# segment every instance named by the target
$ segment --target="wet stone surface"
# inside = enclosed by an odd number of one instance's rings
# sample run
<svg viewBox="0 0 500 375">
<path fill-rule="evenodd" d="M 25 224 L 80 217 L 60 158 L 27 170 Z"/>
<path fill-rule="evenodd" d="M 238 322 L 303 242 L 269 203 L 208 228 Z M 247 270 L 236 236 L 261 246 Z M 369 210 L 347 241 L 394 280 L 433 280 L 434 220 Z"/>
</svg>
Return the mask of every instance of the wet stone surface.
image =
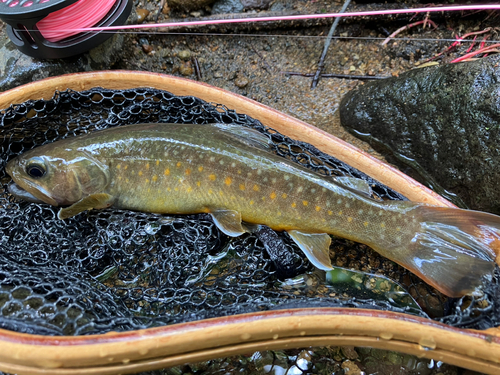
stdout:
<svg viewBox="0 0 500 375">
<path fill-rule="evenodd" d="M 498 146 L 500 139 L 500 57 L 496 55 L 474 61 L 415 69 L 396 77 L 359 86 L 344 97 L 340 110 L 341 123 L 355 134 L 359 134 L 381 152 L 390 151 L 403 169 L 410 167 L 410 172 L 423 182 L 429 182 L 436 190 L 439 186 L 460 196 L 469 208 L 500 214 L 500 193 L 498 189 L 500 182 L 500 150 Z M 420 176 L 417 171 L 425 171 Z"/>
</svg>

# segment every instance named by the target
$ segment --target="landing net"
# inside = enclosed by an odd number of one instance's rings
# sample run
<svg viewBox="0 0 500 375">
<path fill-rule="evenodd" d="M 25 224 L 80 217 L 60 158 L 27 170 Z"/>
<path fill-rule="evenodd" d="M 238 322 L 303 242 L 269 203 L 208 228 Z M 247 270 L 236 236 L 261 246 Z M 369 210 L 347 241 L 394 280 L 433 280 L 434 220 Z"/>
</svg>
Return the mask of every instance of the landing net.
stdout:
<svg viewBox="0 0 500 375">
<path fill-rule="evenodd" d="M 367 180 L 372 187 L 375 199 L 404 200 L 403 196 L 353 168 L 305 143 L 294 140 L 262 125 L 259 121 L 216 104 L 211 104 L 194 97 L 180 97 L 164 91 L 151 89 L 109 90 L 96 88 L 83 92 L 57 92 L 51 100 L 28 101 L 0 111 L 0 175 L 2 186 L 0 199 L 0 327 L 15 331 L 48 335 L 80 335 L 133 330 L 255 311 L 295 307 L 351 307 L 401 312 L 427 317 L 453 326 L 482 329 L 500 325 L 498 268 L 492 283 L 484 288 L 484 295 L 479 298 L 450 299 L 442 295 L 410 272 L 374 252 L 366 246 L 334 237 L 330 251 L 333 265 L 386 277 L 402 286 L 422 308 L 417 309 L 390 298 L 379 298 L 381 286 L 341 288 L 327 283 L 323 274 L 316 271 L 285 233 L 276 234 L 285 246 L 278 248 L 269 247 L 273 231 L 230 238 L 219 231 L 208 215 L 171 216 L 115 210 L 94 210 L 63 221 L 56 218 L 58 208 L 15 200 L 5 189 L 11 178 L 3 171 L 7 161 L 31 148 L 60 139 L 120 125 L 151 122 L 204 124 L 216 122 L 233 123 L 256 129 L 270 137 L 276 153 L 326 175 L 351 176 Z"/>
</svg>

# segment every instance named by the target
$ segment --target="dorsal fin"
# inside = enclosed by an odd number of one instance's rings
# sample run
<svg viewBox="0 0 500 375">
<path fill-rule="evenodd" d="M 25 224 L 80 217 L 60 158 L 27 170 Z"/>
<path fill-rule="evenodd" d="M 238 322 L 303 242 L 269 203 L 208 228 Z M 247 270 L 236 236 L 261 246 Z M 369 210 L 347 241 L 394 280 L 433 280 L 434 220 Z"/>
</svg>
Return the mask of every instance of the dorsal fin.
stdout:
<svg viewBox="0 0 500 375">
<path fill-rule="evenodd" d="M 254 129 L 235 124 L 214 123 L 209 125 L 218 128 L 223 131 L 229 136 L 245 144 L 262 149 L 266 151 L 272 151 L 270 145 L 270 141 L 269 137 L 262 133 Z"/>
</svg>

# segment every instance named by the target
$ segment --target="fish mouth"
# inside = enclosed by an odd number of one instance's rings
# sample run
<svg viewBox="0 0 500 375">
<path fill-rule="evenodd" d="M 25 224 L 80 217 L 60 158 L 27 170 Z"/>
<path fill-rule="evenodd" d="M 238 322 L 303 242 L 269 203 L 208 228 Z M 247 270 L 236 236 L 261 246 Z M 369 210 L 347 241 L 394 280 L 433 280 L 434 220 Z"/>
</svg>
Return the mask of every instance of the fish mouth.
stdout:
<svg viewBox="0 0 500 375">
<path fill-rule="evenodd" d="M 8 184 L 8 189 L 9 193 L 19 199 L 30 202 L 35 203 L 46 203 L 50 204 L 54 206 L 58 206 L 58 203 L 54 199 L 49 196 L 38 187 L 33 187 L 33 193 L 30 192 L 24 189 L 13 181 Z"/>
<path fill-rule="evenodd" d="M 35 196 L 23 189 L 18 185 L 14 182 L 13 181 L 9 183 L 7 187 L 10 194 L 19 199 L 30 202 L 35 203 L 44 203 L 43 201 L 35 197 Z"/>
</svg>

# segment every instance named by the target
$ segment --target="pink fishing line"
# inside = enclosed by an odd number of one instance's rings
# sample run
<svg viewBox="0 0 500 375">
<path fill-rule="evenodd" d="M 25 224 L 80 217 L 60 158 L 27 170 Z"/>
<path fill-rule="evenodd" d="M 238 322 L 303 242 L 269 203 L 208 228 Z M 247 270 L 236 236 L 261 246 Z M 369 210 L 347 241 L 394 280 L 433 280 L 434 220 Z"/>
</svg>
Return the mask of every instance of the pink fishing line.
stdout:
<svg viewBox="0 0 500 375">
<path fill-rule="evenodd" d="M 454 11 L 483 10 L 500 10 L 500 4 L 484 4 L 482 5 L 469 5 L 445 6 L 418 8 L 358 12 L 332 13 L 316 14 L 281 16 L 234 19 L 210 20 L 165 23 L 129 25 L 102 27 L 82 27 L 77 31 L 107 31 L 133 29 L 155 28 L 166 27 L 189 26 L 194 26 L 218 24 L 278 21 L 326 18 L 347 17 L 354 17 L 384 15 L 396 14 L 437 12 Z"/>
<path fill-rule="evenodd" d="M 59 10 L 50 14 L 41 20 L 36 24 L 39 31 L 45 39 L 51 42 L 56 42 L 79 33 L 84 29 L 90 28 L 102 20 L 115 4 L 116 0 L 80 0 L 75 3 L 65 8 Z"/>
</svg>

